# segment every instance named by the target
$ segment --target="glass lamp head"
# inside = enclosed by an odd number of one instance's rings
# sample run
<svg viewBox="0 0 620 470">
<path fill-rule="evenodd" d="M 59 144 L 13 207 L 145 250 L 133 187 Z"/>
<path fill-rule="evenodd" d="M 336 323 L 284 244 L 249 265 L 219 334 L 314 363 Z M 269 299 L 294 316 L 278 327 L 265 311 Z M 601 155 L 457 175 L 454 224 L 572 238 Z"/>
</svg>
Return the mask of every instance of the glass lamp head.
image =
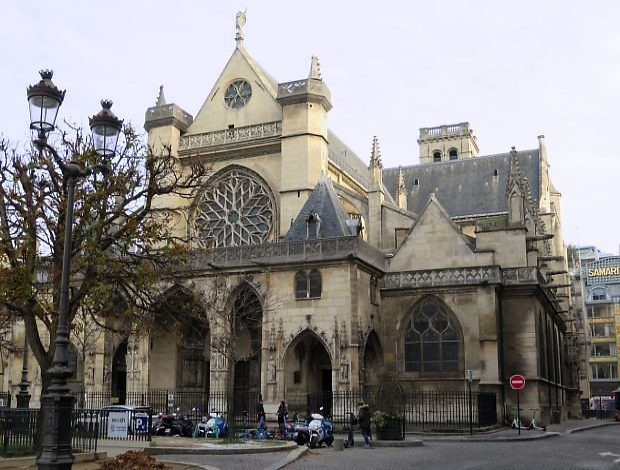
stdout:
<svg viewBox="0 0 620 470">
<path fill-rule="evenodd" d="M 55 127 L 55 121 L 57 116 L 58 110 L 64 99 L 65 91 L 58 89 L 52 81 L 53 74 L 53 70 L 40 70 L 41 80 L 36 84 L 28 87 L 27 94 L 30 110 L 30 129 L 45 133 L 52 131 Z"/>
<path fill-rule="evenodd" d="M 96 154 L 103 158 L 111 158 L 115 153 L 118 140 L 122 127 L 123 121 L 115 116 L 115 114 L 111 111 L 112 101 L 106 100 L 101 101 L 102 108 L 99 113 L 89 119 L 90 126 L 93 137 L 94 150 Z"/>
</svg>

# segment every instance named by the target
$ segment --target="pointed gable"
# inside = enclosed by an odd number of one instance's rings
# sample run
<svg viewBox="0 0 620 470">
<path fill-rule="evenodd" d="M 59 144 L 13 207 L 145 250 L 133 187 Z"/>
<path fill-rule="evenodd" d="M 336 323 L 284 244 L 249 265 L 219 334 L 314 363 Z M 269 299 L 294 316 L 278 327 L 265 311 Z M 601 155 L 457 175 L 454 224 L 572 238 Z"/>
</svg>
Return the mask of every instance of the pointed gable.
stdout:
<svg viewBox="0 0 620 470">
<path fill-rule="evenodd" d="M 196 116 L 192 125 L 188 130 L 188 134 L 197 134 L 225 129 L 232 125 L 239 127 L 281 120 L 282 116 L 281 106 L 276 101 L 278 83 L 275 79 L 265 72 L 262 68 L 247 52 L 243 46 L 239 45 L 234 51 Z M 227 88 L 236 80 L 245 80 L 251 88 L 251 97 L 244 106 L 232 109 L 227 106 L 224 98 Z"/>
<path fill-rule="evenodd" d="M 476 253 L 474 241 L 462 233 L 443 208 L 435 196 L 432 193 L 420 216 L 391 260 L 390 271 L 405 271 L 442 268 L 493 265 L 492 253 Z"/>
<path fill-rule="evenodd" d="M 317 184 L 284 238 L 285 241 L 319 238 L 333 238 L 357 235 L 356 221 L 351 220 L 335 192 L 329 179 L 323 176 Z"/>
</svg>

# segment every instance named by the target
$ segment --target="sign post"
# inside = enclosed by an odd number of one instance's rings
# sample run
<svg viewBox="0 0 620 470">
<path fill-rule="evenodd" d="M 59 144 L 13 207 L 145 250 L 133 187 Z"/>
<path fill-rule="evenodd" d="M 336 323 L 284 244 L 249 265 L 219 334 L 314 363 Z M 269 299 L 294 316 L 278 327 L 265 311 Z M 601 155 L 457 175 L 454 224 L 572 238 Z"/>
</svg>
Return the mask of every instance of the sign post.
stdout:
<svg viewBox="0 0 620 470">
<path fill-rule="evenodd" d="M 522 375 L 518 374 L 513 374 L 510 378 L 509 382 L 512 389 L 516 390 L 517 394 L 517 424 L 518 434 L 520 435 L 521 424 L 520 419 L 520 408 L 519 395 L 519 391 L 524 388 L 525 384 L 525 379 Z"/>
<path fill-rule="evenodd" d="M 473 379 L 473 372 L 471 369 L 467 369 L 468 394 L 469 415 L 470 429 L 470 435 L 473 435 L 473 422 L 472 405 L 471 386 Z"/>
</svg>

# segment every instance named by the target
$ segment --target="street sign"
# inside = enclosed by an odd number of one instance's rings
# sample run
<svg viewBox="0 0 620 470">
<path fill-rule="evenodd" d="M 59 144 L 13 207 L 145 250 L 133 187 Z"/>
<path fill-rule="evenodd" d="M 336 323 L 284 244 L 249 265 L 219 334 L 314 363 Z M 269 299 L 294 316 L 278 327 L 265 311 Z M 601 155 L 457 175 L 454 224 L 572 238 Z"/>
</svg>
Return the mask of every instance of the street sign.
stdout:
<svg viewBox="0 0 620 470">
<path fill-rule="evenodd" d="M 525 385 L 525 379 L 522 375 L 518 374 L 516 374 L 511 376 L 509 382 L 512 389 L 517 390 L 523 389 Z"/>
<path fill-rule="evenodd" d="M 128 417 L 129 413 L 125 411 L 121 411 L 119 412 L 109 412 L 108 416 L 107 437 L 110 438 L 121 438 L 126 439 L 128 434 Z"/>
<path fill-rule="evenodd" d="M 135 413 L 135 427 L 137 432 L 147 432 L 148 428 L 148 414 L 146 413 Z"/>
</svg>

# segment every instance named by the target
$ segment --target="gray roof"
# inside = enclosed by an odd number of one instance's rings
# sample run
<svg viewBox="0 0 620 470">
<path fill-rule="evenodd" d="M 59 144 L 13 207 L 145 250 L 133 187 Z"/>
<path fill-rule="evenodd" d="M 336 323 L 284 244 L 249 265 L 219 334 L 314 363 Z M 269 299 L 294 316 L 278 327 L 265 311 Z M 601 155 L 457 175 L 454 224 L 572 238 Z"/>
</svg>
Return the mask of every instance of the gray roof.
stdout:
<svg viewBox="0 0 620 470">
<path fill-rule="evenodd" d="M 510 153 L 458 160 L 401 167 L 403 172 L 407 194 L 408 210 L 420 214 L 429 198 L 430 193 L 434 191 L 437 199 L 452 218 L 502 213 L 507 211 L 506 188 L 510 166 Z M 539 197 L 539 149 L 518 151 L 517 157 L 522 177 L 528 179 L 534 203 L 537 204 Z M 383 181 L 389 192 L 395 197 L 398 186 L 398 168 L 383 169 Z M 418 185 L 414 184 L 417 179 Z"/>
<path fill-rule="evenodd" d="M 284 238 L 285 241 L 296 240 L 306 240 L 308 236 L 307 219 L 312 214 L 318 214 L 320 218 L 319 238 L 332 238 L 355 235 L 356 231 L 351 225 L 349 216 L 343 206 L 335 192 L 330 180 L 324 176 L 319 181 L 290 228 Z"/>
<path fill-rule="evenodd" d="M 329 159 L 364 186 L 368 187 L 369 178 L 367 165 L 341 140 L 330 130 L 328 130 L 328 145 Z"/>
</svg>

